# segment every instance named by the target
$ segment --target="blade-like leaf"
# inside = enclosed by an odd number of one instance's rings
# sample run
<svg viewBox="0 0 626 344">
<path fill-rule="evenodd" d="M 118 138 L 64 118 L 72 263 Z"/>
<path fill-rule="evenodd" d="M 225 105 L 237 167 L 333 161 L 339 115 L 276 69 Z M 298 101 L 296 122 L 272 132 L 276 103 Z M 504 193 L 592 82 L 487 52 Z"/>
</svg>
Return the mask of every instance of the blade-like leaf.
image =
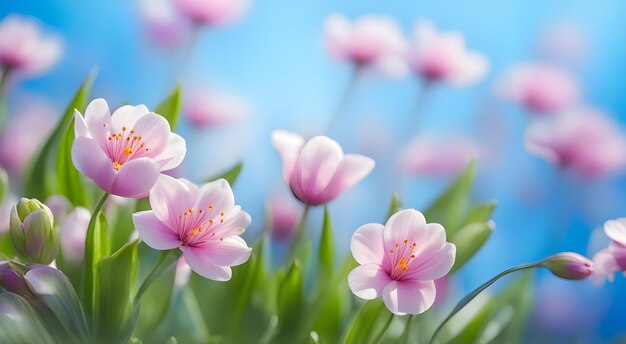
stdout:
<svg viewBox="0 0 626 344">
<path fill-rule="evenodd" d="M 383 300 L 379 298 L 371 301 L 367 301 L 353 318 L 345 331 L 341 341 L 342 344 L 366 343 L 373 333 L 377 333 L 383 325 L 383 315 L 387 315 L 388 312 L 384 304 Z"/>
<path fill-rule="evenodd" d="M 327 207 L 325 207 L 324 214 L 324 218 L 322 232 L 319 249 L 319 257 L 320 275 L 318 278 L 319 281 L 330 281 L 333 275 L 334 265 L 334 242 L 332 225 L 329 212 Z"/>
<path fill-rule="evenodd" d="M 456 245 L 456 257 L 454 265 L 450 271 L 453 272 L 461 268 L 476 253 L 477 253 L 493 232 L 493 226 L 491 222 L 474 222 L 463 227 L 456 232 L 449 241 Z"/>
<path fill-rule="evenodd" d="M 476 222 L 486 222 L 491 219 L 491 215 L 492 215 L 497 205 L 495 201 L 491 201 L 474 207 L 470 210 L 462 224 L 467 225 Z"/>
<path fill-rule="evenodd" d="M 0 343 L 26 343 L 49 344 L 54 344 L 55 342 L 44 326 L 34 310 L 28 303 L 28 302 L 16 294 L 6 292 L 0 294 Z"/>
<path fill-rule="evenodd" d="M 399 196 L 395 193 L 393 194 L 392 194 L 387 214 L 385 221 L 391 217 L 394 214 L 399 211 L 403 209 L 403 203 Z"/>
<path fill-rule="evenodd" d="M 108 242 L 107 225 L 106 216 L 100 211 L 107 197 L 106 193 L 100 201 L 93 214 L 88 226 L 85 243 L 85 260 L 83 277 L 84 281 L 82 293 L 83 299 L 83 305 L 87 314 L 91 314 L 95 311 L 94 307 L 98 274 L 96 273 L 98 264 L 102 258 L 109 254 L 110 246 Z"/>
<path fill-rule="evenodd" d="M 276 335 L 274 339 L 275 342 L 301 342 L 303 338 L 297 338 L 301 335 L 300 330 L 301 320 L 303 317 L 304 308 L 303 281 L 303 273 L 301 265 L 296 258 L 292 263 L 279 286 L 277 297 L 277 310 L 279 322 Z"/>
<path fill-rule="evenodd" d="M 225 171 L 209 178 L 207 178 L 207 181 L 213 181 L 222 178 L 226 180 L 232 187 L 236 181 L 241 171 L 243 166 L 242 162 L 237 163 L 237 164 Z"/>
<path fill-rule="evenodd" d="M 182 97 L 181 90 L 180 86 L 176 86 L 168 95 L 157 107 L 155 111 L 158 114 L 166 118 L 170 125 L 171 130 L 174 131 L 177 125 L 179 119 L 182 103 Z"/>
<path fill-rule="evenodd" d="M 64 195 L 74 206 L 87 206 L 88 195 L 85 187 L 82 182 L 81 175 L 75 167 L 73 163 L 71 155 L 72 147 L 75 138 L 74 129 L 74 119 L 72 119 L 63 136 L 60 142 L 56 162 L 56 193 Z M 82 111 L 82 107 L 77 109 Z"/>
</svg>

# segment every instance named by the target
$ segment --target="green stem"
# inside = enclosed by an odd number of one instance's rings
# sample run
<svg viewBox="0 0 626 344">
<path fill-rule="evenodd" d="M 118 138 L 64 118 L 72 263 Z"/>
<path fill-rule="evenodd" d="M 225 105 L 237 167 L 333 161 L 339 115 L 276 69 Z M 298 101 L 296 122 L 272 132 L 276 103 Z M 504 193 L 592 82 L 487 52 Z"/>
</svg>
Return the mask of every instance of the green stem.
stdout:
<svg viewBox="0 0 626 344">
<path fill-rule="evenodd" d="M 293 241 L 290 248 L 288 257 L 290 258 L 289 260 L 294 257 L 297 250 L 301 244 L 305 237 L 307 226 L 307 222 L 311 207 L 311 205 L 306 205 L 302 214 L 299 224 L 298 224 L 296 236 Z"/>
<path fill-rule="evenodd" d="M 7 98 L 7 93 L 6 95 L 7 89 L 9 76 L 10 72 L 10 68 L 6 67 L 0 69 L 0 130 L 4 125 L 5 121 L 8 119 Z"/>
<path fill-rule="evenodd" d="M 84 281 L 83 286 L 83 295 L 88 313 L 90 313 L 93 309 L 95 297 L 95 290 L 94 285 L 96 270 L 95 272 L 96 261 L 100 259 L 103 252 L 100 251 L 100 245 L 96 245 L 96 243 L 100 243 L 101 238 L 94 235 L 96 222 L 107 198 L 109 194 L 105 192 L 94 209 L 88 225 L 85 242 L 85 261 L 84 270 L 85 272 L 83 276 Z M 97 257 L 96 254 L 96 246 L 98 246 L 97 251 Z"/>
<path fill-rule="evenodd" d="M 164 271 L 167 266 L 166 262 L 168 257 L 173 250 L 165 250 L 167 251 L 162 251 L 157 260 L 151 271 L 150 271 L 146 277 L 138 290 L 134 300 L 135 305 L 138 305 L 140 300 L 142 296 L 148 288 L 157 277 Z"/>
<path fill-rule="evenodd" d="M 389 315 L 388 319 L 384 326 L 371 343 L 378 344 L 382 341 L 386 332 L 394 317 L 394 314 L 388 311 Z"/>
<path fill-rule="evenodd" d="M 429 342 L 432 344 L 437 335 L 446 323 L 457 313 L 462 309 L 470 302 L 479 294 L 499 279 L 511 273 L 522 270 L 534 268 L 540 266 L 541 262 L 537 263 L 533 263 L 523 264 L 506 270 L 500 273 L 485 283 L 483 284 L 467 295 L 458 303 L 447 317 L 443 321 L 437 328 L 433 334 Z"/>
<path fill-rule="evenodd" d="M 408 344 L 410 342 L 408 341 L 410 334 L 410 330 L 411 324 L 413 320 L 415 317 L 412 313 L 407 320 L 404 330 L 401 337 L 400 343 L 404 343 Z"/>
</svg>

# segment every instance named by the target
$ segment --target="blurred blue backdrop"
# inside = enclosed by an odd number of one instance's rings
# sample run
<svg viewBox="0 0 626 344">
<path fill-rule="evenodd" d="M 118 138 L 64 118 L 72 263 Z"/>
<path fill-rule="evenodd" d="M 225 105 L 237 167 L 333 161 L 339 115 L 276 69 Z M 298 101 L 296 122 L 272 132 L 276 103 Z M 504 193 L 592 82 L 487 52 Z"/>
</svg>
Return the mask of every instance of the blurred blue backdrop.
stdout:
<svg viewBox="0 0 626 344">
<path fill-rule="evenodd" d="M 232 90 L 247 100 L 253 109 L 251 120 L 225 129 L 192 133 L 188 123 L 179 129 L 188 140 L 189 152 L 183 174 L 198 181 L 243 159 L 245 168 L 235 187 L 236 200 L 254 216 L 250 236 L 262 229 L 265 198 L 284 187 L 280 172 L 280 160 L 269 142 L 272 129 L 283 128 L 305 134 L 319 132 L 325 126 L 348 78 L 349 68 L 328 58 L 322 46 L 323 22 L 328 13 L 341 12 L 352 18 L 367 13 L 386 14 L 396 19 L 407 34 L 417 19 L 428 18 L 443 30 L 461 30 L 470 48 L 484 53 L 492 64 L 487 78 L 472 88 L 439 87 L 429 99 L 421 116 L 421 130 L 449 135 L 459 133 L 491 145 L 497 136 L 498 160 L 480 168 L 474 197 L 478 200 L 497 199 L 499 205 L 495 215 L 496 231 L 482 252 L 468 264 L 459 281 L 463 288 L 472 288 L 504 268 L 564 250 L 592 254 L 588 247 L 592 232 L 609 219 L 626 215 L 626 190 L 623 176 L 597 182 L 568 178 L 546 162 L 528 153 L 523 146 L 524 114 L 516 107 L 499 102 L 493 95 L 493 84 L 512 64 L 537 59 L 537 42 L 548 28 L 557 23 L 573 23 L 586 35 L 588 56 L 574 71 L 582 82 L 586 103 L 602 108 L 622 123 L 626 120 L 626 100 L 623 82 L 626 78 L 626 26 L 623 1 L 501 1 L 495 0 L 418 2 L 384 2 L 373 0 L 312 1 L 258 0 L 241 23 L 229 28 L 203 32 L 189 62 L 154 46 L 145 37 L 135 3 L 128 1 L 4 1 L 0 8 L 0 17 L 13 13 L 35 16 L 65 40 L 65 51 L 61 63 L 47 75 L 13 85 L 10 95 L 35 94 L 62 108 L 90 69 L 99 69 L 94 96 L 106 98 L 111 105 L 144 103 L 153 108 L 178 81 L 185 85 L 201 82 Z M 589 282 L 559 283 L 542 273 L 537 283 L 537 307 L 532 333 L 546 333 L 584 342 L 603 342 L 626 334 L 626 283 L 621 275 L 614 283 L 600 287 Z M 371 77 L 360 84 L 335 136 L 347 152 L 370 153 L 365 143 L 400 130 L 419 94 L 415 80 L 391 81 Z M 377 172 L 329 206 L 336 225 L 338 245 L 346 254 L 351 234 L 360 224 L 383 221 L 392 190 L 401 193 L 407 207 L 422 209 L 448 182 L 423 178 L 397 186 L 384 171 L 383 165 L 394 163 L 384 150 L 377 158 Z M 552 305 L 558 309 L 567 304 L 573 310 L 549 313 L 543 303 L 553 300 L 555 294 L 565 301 Z M 315 209 L 313 219 L 321 218 L 321 210 Z"/>
</svg>

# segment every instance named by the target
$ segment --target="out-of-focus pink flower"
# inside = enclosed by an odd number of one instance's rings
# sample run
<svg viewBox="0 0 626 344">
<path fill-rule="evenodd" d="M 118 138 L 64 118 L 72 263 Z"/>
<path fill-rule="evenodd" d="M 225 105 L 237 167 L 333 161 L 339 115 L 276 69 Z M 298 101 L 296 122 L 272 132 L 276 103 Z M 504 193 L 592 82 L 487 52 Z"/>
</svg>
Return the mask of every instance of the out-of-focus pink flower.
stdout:
<svg viewBox="0 0 626 344">
<path fill-rule="evenodd" d="M 21 179 L 24 169 L 41 143 L 45 140 L 54 124 L 54 110 L 49 106 L 40 103 L 26 106 L 18 112 L 14 118 L 0 135 L 0 165 L 7 170 L 11 178 L 16 181 Z"/>
<path fill-rule="evenodd" d="M 84 258 L 85 242 L 88 226 L 91 216 L 91 214 L 89 210 L 83 207 L 76 207 L 73 211 L 69 213 L 60 225 L 60 243 L 64 259 L 70 262 L 76 263 L 81 262 Z"/>
<path fill-rule="evenodd" d="M 119 108 L 111 115 L 106 100 L 96 99 L 88 105 L 84 118 L 77 110 L 75 116 L 75 129 L 76 137 L 72 149 L 72 159 L 77 169 L 92 180 L 107 193 L 128 198 L 138 198 L 145 197 L 156 182 L 161 171 L 173 169 L 181 163 L 186 153 L 185 139 L 170 131 L 170 127 L 166 119 L 159 115 L 148 111 L 144 105 L 134 106 L 125 105 Z"/>
<path fill-rule="evenodd" d="M 202 24 L 212 26 L 226 26 L 232 24 L 241 18 L 250 6 L 250 0 L 173 0 L 176 7 L 181 14 L 193 21 Z"/>
<path fill-rule="evenodd" d="M 250 216 L 234 203 L 234 196 L 228 182 L 223 179 L 204 184 L 201 188 L 184 179 L 175 179 L 163 174 L 150 193 L 151 211 L 144 211 L 133 214 L 133 221 L 140 238 L 151 247 L 158 250 L 165 250 L 180 248 L 187 263 L 193 271 L 209 279 L 220 281 L 230 280 L 232 273 L 231 267 L 246 263 L 252 250 L 240 236 L 251 221 Z"/>
<path fill-rule="evenodd" d="M 373 159 L 357 154 L 344 154 L 340 144 L 325 136 L 316 136 L 306 142 L 301 136 L 281 130 L 275 130 L 272 134 L 272 143 L 282 158 L 284 180 L 289 184 L 294 195 L 302 202 L 309 205 L 318 205 L 328 203 L 345 191 L 366 177 L 373 170 L 375 163 Z"/>
<path fill-rule="evenodd" d="M 580 89 L 576 80 L 564 70 L 558 67 L 552 65 L 539 63 L 529 63 L 514 67 L 508 71 L 497 87 L 496 92 L 504 98 L 520 104 L 535 114 L 554 114 L 566 110 L 574 105 L 579 101 L 580 95 Z"/>
<path fill-rule="evenodd" d="M 184 19 L 174 8 L 170 0 L 141 0 L 138 5 L 138 9 L 140 18 L 144 24 L 147 35 L 157 43 L 166 48 L 176 48 L 186 41 L 189 37 L 191 29 L 189 22 Z"/>
<path fill-rule="evenodd" d="M 484 55 L 466 49 L 463 35 L 458 32 L 440 32 L 431 21 L 421 20 L 415 25 L 413 44 L 408 54 L 408 64 L 413 71 L 428 82 L 446 82 L 459 86 L 469 86 L 478 82 L 486 75 L 489 67 L 488 61 Z"/>
<path fill-rule="evenodd" d="M 56 225 L 64 222 L 68 214 L 71 207 L 71 203 L 69 201 L 65 196 L 56 194 L 52 195 L 46 199 L 45 204 L 51 211 L 53 215 Z"/>
<path fill-rule="evenodd" d="M 612 282 L 614 279 L 614 274 L 617 272 L 622 272 L 626 271 L 626 218 L 619 218 L 621 219 L 607 221 L 604 226 L 605 233 L 611 240 L 609 247 L 600 251 L 594 255 L 593 260 L 595 268 L 596 280 L 602 280 L 605 278 Z"/>
<path fill-rule="evenodd" d="M 432 223 L 428 224 L 421 213 L 411 208 L 394 214 L 385 225 L 371 223 L 362 226 L 356 230 L 351 241 L 351 253 L 360 265 L 349 273 L 348 282 L 353 293 L 360 298 L 371 300 L 382 296 L 385 304 L 391 312 L 398 315 L 423 313 L 433 305 L 437 294 L 434 280 L 444 277 L 455 263 L 456 246 L 447 242 L 444 228 L 439 224 Z"/>
<path fill-rule="evenodd" d="M 351 22 L 348 18 L 340 14 L 332 14 L 325 21 L 325 44 L 328 54 L 333 58 L 341 61 L 346 60 L 358 67 L 364 67 L 389 76 L 398 77 L 406 75 L 406 64 L 402 58 L 406 51 L 407 44 L 395 21 L 390 18 L 371 15 L 365 15 Z"/>
<path fill-rule="evenodd" d="M 191 276 L 192 271 L 190 266 L 186 262 L 184 257 L 180 257 L 177 262 L 176 270 L 175 275 L 175 287 L 180 290 L 187 286 L 188 283 Z"/>
<path fill-rule="evenodd" d="M 402 170 L 406 173 L 413 176 L 446 177 L 451 177 L 455 176 L 467 166 L 471 160 L 478 158 L 478 147 L 473 141 L 463 138 L 456 138 L 448 140 L 441 140 L 428 137 L 418 137 L 409 142 L 401 154 L 399 163 Z"/>
<path fill-rule="evenodd" d="M 184 113 L 189 121 L 196 127 L 201 128 L 213 128 L 221 126 L 243 119 L 249 115 L 250 109 L 247 103 L 242 99 L 235 95 L 229 93 L 202 89 L 198 89 L 189 93 L 184 108 Z"/>
<path fill-rule="evenodd" d="M 277 239 L 290 239 L 296 234 L 297 228 L 301 215 L 302 211 L 294 202 L 291 198 L 280 196 L 273 196 L 270 200 L 268 205 L 269 221 L 269 231 L 272 236 Z"/>
<path fill-rule="evenodd" d="M 598 177 L 617 172 L 626 166 L 626 140 L 620 131 L 618 125 L 605 115 L 595 110 L 583 109 L 535 122 L 528 127 L 525 135 L 526 147 L 530 152 L 564 168 L 571 168 L 582 176 L 591 177 Z"/>
<path fill-rule="evenodd" d="M 34 75 L 42 73 L 46 70 L 51 67 L 59 60 L 62 50 L 62 45 L 61 41 L 58 37 L 50 35 L 44 36 L 40 31 L 40 25 L 36 20 L 15 15 L 11 15 L 0 21 L 0 65 L 13 71 L 30 75 Z"/>
<path fill-rule="evenodd" d="M 559 22 L 561 23 L 554 23 L 545 30 L 539 40 L 538 49 L 541 56 L 545 58 L 563 63 L 573 64 L 577 64 L 585 60 L 589 52 L 589 44 L 587 35 L 581 27 L 575 23 Z"/>
</svg>

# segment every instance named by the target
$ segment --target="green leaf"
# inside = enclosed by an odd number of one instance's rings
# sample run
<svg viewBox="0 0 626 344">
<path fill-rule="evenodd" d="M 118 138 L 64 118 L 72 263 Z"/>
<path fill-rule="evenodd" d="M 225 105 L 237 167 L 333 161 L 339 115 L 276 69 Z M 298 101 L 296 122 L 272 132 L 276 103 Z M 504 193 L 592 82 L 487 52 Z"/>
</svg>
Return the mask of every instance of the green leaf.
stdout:
<svg viewBox="0 0 626 344">
<path fill-rule="evenodd" d="M 113 342 L 126 343 L 130 338 L 135 327 L 136 319 L 133 304 L 133 292 L 137 276 L 138 262 L 138 256 L 137 252 L 138 240 L 127 244 L 111 256 L 101 259 L 97 266 L 97 282 L 94 318 L 94 336 L 99 342 L 108 343 Z"/>
<path fill-rule="evenodd" d="M 91 73 L 82 84 L 73 97 L 65 112 L 48 138 L 41 146 L 37 154 L 33 156 L 26 171 L 23 187 L 24 196 L 29 198 L 46 199 L 50 194 L 50 186 L 53 182 L 51 178 L 50 163 L 51 158 L 58 146 L 61 139 L 67 128 L 70 124 L 74 115 L 74 109 L 83 109 L 95 77 L 95 73 Z"/>
<path fill-rule="evenodd" d="M 297 338 L 302 335 L 300 330 L 301 320 L 303 317 L 304 308 L 303 279 L 303 272 L 300 262 L 296 259 L 294 259 L 278 288 L 277 301 L 277 313 L 279 321 L 277 329 L 277 333 L 274 342 L 299 342 L 304 338 Z"/>
<path fill-rule="evenodd" d="M 143 295 L 139 304 L 140 310 L 136 333 L 141 338 L 147 338 L 164 319 L 169 309 L 173 294 L 176 271 L 176 264 L 177 258 L 172 263 L 167 265 L 161 273 L 147 289 Z"/>
<path fill-rule="evenodd" d="M 367 301 L 353 318 L 350 324 L 346 329 L 342 338 L 341 343 L 345 344 L 366 343 L 372 334 L 378 333 L 384 325 L 383 317 L 388 316 L 386 308 L 382 299 L 378 298 L 378 299 Z"/>
<path fill-rule="evenodd" d="M 13 258 L 15 254 L 14 255 L 14 250 L 11 242 L 9 233 L 7 230 L 7 232 L 1 235 L 0 236 L 0 260 L 5 260 L 1 258 L 3 257 L 8 258 L 6 260 Z"/>
<path fill-rule="evenodd" d="M 73 163 L 71 155 L 72 147 L 75 138 L 74 125 L 74 119 L 72 118 L 70 123 L 65 132 L 60 142 L 57 156 L 56 169 L 56 193 L 64 195 L 74 206 L 87 206 L 88 195 L 85 187 L 82 182 L 81 175 L 75 167 Z"/>
<path fill-rule="evenodd" d="M 104 203 L 107 197 L 105 193 L 96 208 L 89 223 L 86 236 L 85 247 L 84 281 L 82 293 L 83 295 L 83 304 L 87 314 L 93 314 L 95 305 L 96 290 L 98 274 L 96 273 L 98 264 L 101 259 L 109 254 L 110 246 L 108 241 L 107 226 L 106 218 L 104 214 L 101 210 Z"/>
<path fill-rule="evenodd" d="M 241 171 L 243 166 L 243 162 L 242 162 L 237 163 L 237 164 L 225 171 L 209 178 L 207 178 L 207 181 L 214 181 L 222 178 L 226 180 L 232 187 L 236 181 Z"/>
<path fill-rule="evenodd" d="M 471 162 L 466 168 L 446 190 L 443 194 L 442 193 L 424 213 L 428 222 L 434 222 L 442 224 L 446 230 L 447 236 L 452 236 L 457 230 L 466 209 L 470 193 L 474 178 L 476 167 L 474 162 Z"/>
<path fill-rule="evenodd" d="M 474 222 L 463 227 L 454 234 L 449 240 L 456 245 L 456 257 L 454 265 L 450 271 L 453 272 L 461 268 L 476 253 L 477 253 L 493 232 L 493 226 L 491 222 Z"/>
<path fill-rule="evenodd" d="M 399 196 L 395 193 L 393 194 L 392 194 L 387 214 L 385 221 L 391 217 L 394 214 L 399 211 L 403 209 L 403 203 Z"/>
<path fill-rule="evenodd" d="M 182 98 L 181 89 L 178 84 L 168 95 L 157 107 L 155 112 L 160 115 L 167 119 L 170 125 L 171 130 L 174 131 L 177 125 L 179 119 L 182 103 Z"/>
<path fill-rule="evenodd" d="M 135 210 L 135 205 L 131 204 L 121 207 L 116 207 L 114 220 L 111 221 L 111 228 L 114 228 L 111 232 L 111 250 L 116 251 L 129 241 L 129 239 L 134 230 L 134 225 L 132 221 L 132 214 L 140 210 Z M 144 199 L 136 201 L 141 201 Z"/>
<path fill-rule="evenodd" d="M 327 207 L 324 208 L 324 216 L 321 239 L 319 249 L 319 256 L 320 276 L 318 276 L 318 281 L 329 281 L 332 277 L 335 264 L 334 259 L 334 242 L 332 225 L 329 212 Z"/>
<path fill-rule="evenodd" d="M 492 215 L 497 205 L 495 201 L 491 201 L 474 207 L 471 209 L 463 222 L 463 225 L 467 225 L 476 222 L 486 222 L 491 219 L 491 215 Z"/>
<path fill-rule="evenodd" d="M 11 293 L 0 293 L 0 309 L 3 309 L 0 313 L 0 343 L 26 343 L 49 344 L 54 344 L 55 340 L 51 336 L 46 330 L 42 322 L 28 302 L 18 295 Z"/>
</svg>

